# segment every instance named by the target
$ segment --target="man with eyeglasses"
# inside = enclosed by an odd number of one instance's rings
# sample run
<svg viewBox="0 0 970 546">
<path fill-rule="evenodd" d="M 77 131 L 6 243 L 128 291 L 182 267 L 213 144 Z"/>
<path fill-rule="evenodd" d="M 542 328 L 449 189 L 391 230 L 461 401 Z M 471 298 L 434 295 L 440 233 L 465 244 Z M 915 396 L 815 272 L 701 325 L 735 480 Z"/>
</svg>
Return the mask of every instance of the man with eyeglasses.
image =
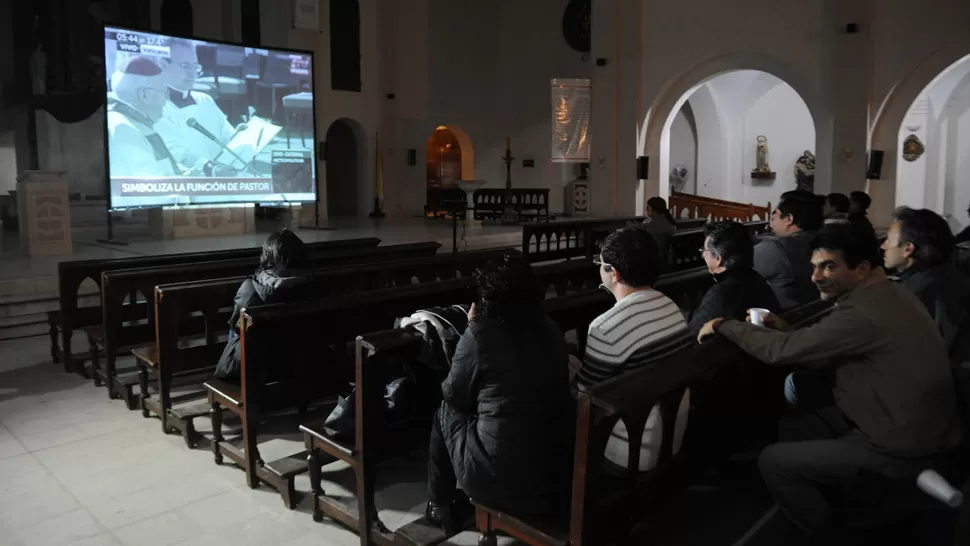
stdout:
<svg viewBox="0 0 970 546">
<path fill-rule="evenodd" d="M 162 116 L 167 96 L 166 81 L 160 68 L 149 58 L 136 55 L 112 76 L 112 91 L 108 95 L 107 111 L 108 138 L 110 153 L 110 173 L 112 177 L 160 177 L 181 175 L 181 170 L 163 139 L 156 131 L 156 124 Z"/>
<path fill-rule="evenodd" d="M 599 258 L 595 260 L 603 285 L 616 298 L 616 305 L 592 321 L 589 327 L 586 351 L 575 379 L 577 385 L 587 387 L 629 371 L 644 367 L 693 344 L 684 316 L 673 301 L 653 288 L 660 270 L 658 244 L 643 227 L 628 227 L 610 234 L 603 244 Z M 641 445 L 640 470 L 645 471 L 655 466 L 663 433 L 661 419 L 649 419 Z M 616 427 L 606 449 L 607 465 L 625 468 L 629 449 L 625 424 L 621 421 Z M 674 451 L 679 447 L 685 428 L 689 398 L 686 394 L 678 412 L 676 429 L 674 433 Z"/>
<path fill-rule="evenodd" d="M 228 154 L 224 154 L 221 146 L 195 128 L 188 126 L 188 120 L 193 119 L 223 144 L 227 144 L 232 138 L 234 130 L 227 117 L 210 95 L 196 89 L 196 80 L 202 72 L 194 42 L 184 39 L 173 39 L 169 45 L 170 57 L 160 60 L 168 84 L 167 101 L 159 130 L 178 162 L 197 176 L 234 176 L 237 170 L 227 165 L 233 160 Z M 221 156 L 225 157 L 226 161 L 216 161 Z"/>
</svg>

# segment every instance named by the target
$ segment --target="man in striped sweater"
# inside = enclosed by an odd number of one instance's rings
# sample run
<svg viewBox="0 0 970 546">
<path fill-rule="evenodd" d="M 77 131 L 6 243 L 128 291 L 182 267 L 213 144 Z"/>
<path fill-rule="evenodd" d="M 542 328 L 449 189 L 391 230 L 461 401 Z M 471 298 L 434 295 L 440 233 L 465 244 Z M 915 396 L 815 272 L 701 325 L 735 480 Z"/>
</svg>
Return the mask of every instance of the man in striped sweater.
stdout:
<svg viewBox="0 0 970 546">
<path fill-rule="evenodd" d="M 642 227 L 628 227 L 610 234 L 603 245 L 598 262 L 603 286 L 613 294 L 617 302 L 610 310 L 593 320 L 590 325 L 585 356 L 575 379 L 578 386 L 587 387 L 629 371 L 643 367 L 692 345 L 693 340 L 681 311 L 673 301 L 653 288 L 660 269 L 656 241 Z M 655 408 L 646 425 L 641 447 L 640 470 L 648 470 L 656 464 L 662 433 L 659 409 Z M 607 460 L 625 468 L 628 454 L 628 435 L 624 424 L 619 422 L 607 447 Z M 678 413 L 674 450 L 678 450 L 686 424 L 686 412 L 689 402 L 686 395 Z"/>
</svg>

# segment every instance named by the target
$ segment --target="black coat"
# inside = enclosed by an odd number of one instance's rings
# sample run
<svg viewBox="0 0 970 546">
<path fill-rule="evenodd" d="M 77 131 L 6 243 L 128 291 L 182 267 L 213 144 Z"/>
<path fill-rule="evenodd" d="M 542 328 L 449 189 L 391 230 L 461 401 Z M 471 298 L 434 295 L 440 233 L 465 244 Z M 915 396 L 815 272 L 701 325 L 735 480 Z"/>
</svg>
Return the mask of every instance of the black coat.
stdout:
<svg viewBox="0 0 970 546">
<path fill-rule="evenodd" d="M 246 308 L 269 303 L 278 303 L 290 301 L 297 301 L 309 297 L 309 287 L 312 274 L 308 271 L 275 272 L 267 270 L 258 273 L 241 284 L 234 298 L 234 309 L 229 321 L 230 333 L 229 339 L 216 368 L 215 377 L 237 381 L 239 377 L 241 357 L 239 332 L 238 328 L 241 311 Z"/>
<path fill-rule="evenodd" d="M 451 370 L 442 385 L 443 402 L 437 416 L 459 485 L 472 499 L 509 510 L 530 514 L 553 512 L 568 494 L 575 410 L 568 380 L 568 356 L 562 333 L 552 321 L 538 311 L 527 311 L 512 321 L 480 318 L 470 324 L 459 341 Z"/>
<path fill-rule="evenodd" d="M 750 308 L 765 308 L 776 314 L 781 311 L 777 297 L 769 284 L 753 269 L 732 269 L 714 276 L 715 284 L 707 291 L 697 309 L 692 316 L 689 325 L 692 336 L 696 337 L 705 323 L 716 318 L 744 321 Z"/>
<path fill-rule="evenodd" d="M 922 267 L 917 264 L 903 271 L 899 276 L 901 283 L 923 302 L 937 326 L 944 341 L 952 364 L 957 365 L 970 362 L 970 280 L 954 264 L 949 263 L 934 267 Z"/>
</svg>

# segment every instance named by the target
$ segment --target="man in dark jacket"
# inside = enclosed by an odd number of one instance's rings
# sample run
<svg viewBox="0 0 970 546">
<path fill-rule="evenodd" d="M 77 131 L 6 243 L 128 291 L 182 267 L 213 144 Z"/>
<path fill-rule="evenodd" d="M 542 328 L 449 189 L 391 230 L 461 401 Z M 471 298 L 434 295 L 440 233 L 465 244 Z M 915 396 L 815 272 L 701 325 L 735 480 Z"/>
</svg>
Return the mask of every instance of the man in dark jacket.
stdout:
<svg viewBox="0 0 970 546">
<path fill-rule="evenodd" d="M 945 219 L 927 209 L 914 210 L 904 206 L 896 211 L 885 241 L 882 245 L 886 267 L 896 270 L 903 285 L 923 302 L 937 326 L 946 345 L 950 359 L 962 391 L 968 386 L 963 384 L 970 366 L 970 280 L 950 262 L 955 247 L 954 237 Z M 966 403 L 964 399 L 964 414 L 966 414 Z"/>
<path fill-rule="evenodd" d="M 459 488 L 474 500 L 519 514 L 542 515 L 556 511 L 561 501 L 568 497 L 570 457 L 575 420 L 568 376 L 568 355 L 561 331 L 541 310 L 535 278 L 530 266 L 519 257 L 509 256 L 489 263 L 478 273 L 479 299 L 469 313 L 470 323 L 459 341 L 450 371 L 442 386 L 443 402 L 433 420 L 430 442 L 428 520 L 442 525 L 447 533 L 461 530 Z"/>
<path fill-rule="evenodd" d="M 890 282 L 879 264 L 881 256 L 875 236 L 863 227 L 850 224 L 832 224 L 822 229 L 813 243 L 813 278 L 823 299 L 836 302 L 833 311 L 814 325 L 792 331 L 774 315 L 765 318 L 764 327 L 733 320 L 713 319 L 702 328 L 700 338 L 717 332 L 760 361 L 772 365 L 805 364 L 832 371 L 833 382 L 825 384 L 821 375 L 809 385 L 798 383 L 798 412 L 785 422 L 783 442 L 767 447 L 759 457 L 759 468 L 769 490 L 788 519 L 809 532 L 823 532 L 833 525 L 833 510 L 828 492 L 834 487 L 853 485 L 863 470 L 892 479 L 916 481 L 921 458 L 947 452 L 960 444 L 962 434 L 956 408 L 955 391 L 945 348 L 935 326 L 918 299 L 902 287 Z"/>
<path fill-rule="evenodd" d="M 709 289 L 691 318 L 689 326 L 692 337 L 696 337 L 702 326 L 709 320 L 719 317 L 744 320 L 749 308 L 764 308 L 774 313 L 781 312 L 777 298 L 769 285 L 753 268 L 754 244 L 748 231 L 742 224 L 732 221 L 708 223 L 704 228 L 705 238 L 702 255 L 716 283 Z"/>
<path fill-rule="evenodd" d="M 242 310 L 256 305 L 299 300 L 307 297 L 312 273 L 308 268 L 309 262 L 302 240 L 291 231 L 285 229 L 271 235 L 264 244 L 260 261 L 256 273 L 241 284 L 234 299 L 234 309 L 229 321 L 230 331 L 229 339 L 215 371 L 215 377 L 231 381 L 239 381 L 241 356 L 240 352 L 239 321 Z"/>
<path fill-rule="evenodd" d="M 811 281 L 810 244 L 815 232 L 822 226 L 823 222 L 821 205 L 814 195 L 794 191 L 783 194 L 778 207 L 773 211 L 770 222 L 774 237 L 764 237 L 754 248 L 754 268 L 768 283 L 774 291 L 782 310 L 787 310 L 818 299 L 818 292 Z"/>
</svg>

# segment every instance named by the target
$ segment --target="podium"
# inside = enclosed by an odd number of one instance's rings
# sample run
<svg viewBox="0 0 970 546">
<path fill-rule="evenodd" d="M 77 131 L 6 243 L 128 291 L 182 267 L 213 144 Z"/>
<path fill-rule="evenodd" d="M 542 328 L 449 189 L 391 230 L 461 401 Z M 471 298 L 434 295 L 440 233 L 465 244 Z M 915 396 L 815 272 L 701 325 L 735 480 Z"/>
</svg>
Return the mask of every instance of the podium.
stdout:
<svg viewBox="0 0 970 546">
<path fill-rule="evenodd" d="M 25 171 L 17 180 L 17 201 L 21 246 L 25 254 L 32 256 L 44 256 L 72 254 L 72 241 L 68 184 L 62 181 L 63 171 Z"/>
<path fill-rule="evenodd" d="M 249 203 L 242 205 L 197 205 L 181 207 L 169 207 L 151 210 L 149 214 L 149 231 L 155 239 L 166 240 L 201 237 L 250 234 L 255 232 L 255 207 Z"/>
</svg>

